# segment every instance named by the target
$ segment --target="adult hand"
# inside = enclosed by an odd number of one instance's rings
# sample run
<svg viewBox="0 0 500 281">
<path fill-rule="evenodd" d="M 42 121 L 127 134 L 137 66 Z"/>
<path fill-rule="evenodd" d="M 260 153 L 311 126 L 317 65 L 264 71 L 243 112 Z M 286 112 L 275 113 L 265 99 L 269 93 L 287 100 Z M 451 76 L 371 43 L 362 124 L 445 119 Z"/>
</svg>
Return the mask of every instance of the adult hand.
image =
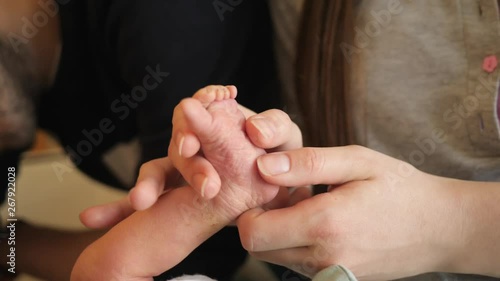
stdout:
<svg viewBox="0 0 500 281">
<path fill-rule="evenodd" d="M 331 184 L 330 191 L 302 201 L 291 207 L 268 211 L 256 209 L 244 213 L 237 221 L 243 246 L 256 258 L 288 267 L 308 276 L 312 276 L 320 270 L 331 265 L 338 264 L 347 267 L 361 280 L 390 280 L 426 272 L 447 271 L 449 257 L 453 257 L 462 237 L 460 232 L 452 231 L 459 229 L 463 221 L 454 194 L 442 178 L 423 173 L 406 163 L 359 146 L 329 148 L 306 148 L 263 155 L 258 160 L 258 167 L 263 178 L 270 183 L 283 186 L 302 186 L 312 184 Z"/>
<path fill-rule="evenodd" d="M 174 168 L 169 158 L 166 157 L 150 161 L 142 165 L 136 185 L 129 193 L 128 197 L 115 202 L 88 208 L 80 214 L 80 221 L 89 228 L 110 228 L 127 217 L 137 210 L 144 210 L 152 206 L 161 194 L 170 189 L 185 184 L 184 178 L 190 179 L 201 170 L 211 169 L 210 163 L 206 162 L 195 169 L 186 165 L 182 165 L 186 169 L 182 169 L 180 173 Z M 273 109 L 257 114 L 250 110 L 240 106 L 240 110 L 247 116 L 246 130 L 250 139 L 256 146 L 271 151 L 278 151 L 298 148 L 302 146 L 302 137 L 301 132 L 297 125 L 291 121 L 287 114 L 279 110 Z M 298 188 L 289 196 L 288 189 L 282 188 L 275 199 L 265 206 L 269 208 L 277 208 L 290 205 L 310 196 L 310 191 L 306 188 Z M 201 194 L 200 189 L 195 186 L 195 190 Z M 185 159 L 186 162 L 194 160 Z M 190 147 L 187 143 L 185 147 Z M 218 193 L 217 189 L 214 194 Z"/>
</svg>

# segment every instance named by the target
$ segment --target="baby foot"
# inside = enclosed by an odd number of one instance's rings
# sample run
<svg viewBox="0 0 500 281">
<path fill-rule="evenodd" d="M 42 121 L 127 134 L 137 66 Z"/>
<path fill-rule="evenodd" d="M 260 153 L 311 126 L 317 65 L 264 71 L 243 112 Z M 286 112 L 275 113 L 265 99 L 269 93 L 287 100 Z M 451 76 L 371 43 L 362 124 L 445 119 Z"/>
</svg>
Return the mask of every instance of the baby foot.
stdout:
<svg viewBox="0 0 500 281">
<path fill-rule="evenodd" d="M 215 206 L 233 220 L 243 212 L 249 209 L 257 207 L 269 202 L 275 197 L 278 191 L 278 187 L 266 183 L 259 175 L 256 164 L 257 157 L 266 153 L 263 149 L 255 147 L 248 138 L 245 129 L 245 118 L 234 98 L 236 97 L 236 88 L 231 86 L 226 87 L 220 86 L 210 86 L 200 90 L 191 98 L 183 100 L 179 105 L 174 120 L 174 131 L 179 128 L 183 128 L 185 138 L 181 140 L 178 151 L 185 157 L 191 156 L 199 143 L 203 157 L 208 160 L 220 177 L 220 193 L 213 199 Z M 202 195 L 204 186 L 208 184 L 208 177 L 201 175 Z M 185 149 L 184 145 L 188 140 L 187 136 L 196 136 L 196 140 L 189 139 L 191 149 Z M 178 164 L 173 156 L 174 165 Z"/>
</svg>

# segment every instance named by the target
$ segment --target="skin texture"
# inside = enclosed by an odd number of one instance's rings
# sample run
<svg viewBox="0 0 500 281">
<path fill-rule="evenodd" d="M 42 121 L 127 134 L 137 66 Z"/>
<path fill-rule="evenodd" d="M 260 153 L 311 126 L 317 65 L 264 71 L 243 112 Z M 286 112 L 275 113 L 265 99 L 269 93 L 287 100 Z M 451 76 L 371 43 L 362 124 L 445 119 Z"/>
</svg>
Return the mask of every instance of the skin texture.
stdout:
<svg viewBox="0 0 500 281">
<path fill-rule="evenodd" d="M 284 265 L 310 276 L 314 275 L 318 270 L 333 264 L 341 264 L 352 270 L 358 280 L 390 280 L 434 271 L 485 275 L 499 277 L 500 230 L 498 226 L 500 191 L 500 183 L 471 182 L 439 177 L 424 173 L 403 162 L 360 146 L 326 148 L 306 148 L 264 155 L 258 159 L 258 166 L 262 176 L 269 182 L 282 185 L 329 184 L 334 187 L 327 193 L 307 199 L 291 207 L 267 212 L 256 209 L 241 215 L 237 223 L 243 245 L 251 254 L 260 259 Z M 275 167 L 287 159 L 289 169 L 284 172 Z M 288 239 L 282 239 L 278 231 L 293 233 Z"/>
<path fill-rule="evenodd" d="M 266 211 L 256 208 L 242 214 L 237 221 L 243 245 L 251 254 L 260 259 L 283 265 L 311 276 L 321 269 L 332 264 L 341 264 L 352 270 L 359 280 L 388 280 L 433 271 L 480 274 L 499 277 L 500 233 L 498 222 L 500 215 L 500 186 L 498 182 L 474 182 L 438 177 L 421 172 L 408 164 L 366 148 L 355 146 L 328 148 L 298 148 L 289 145 L 300 133 L 291 129 L 295 126 L 277 111 L 273 111 L 271 115 L 261 116 L 271 133 L 266 147 L 261 134 L 249 129 L 253 120 L 247 120 L 247 132 L 265 148 L 287 144 L 289 151 L 262 155 L 257 159 L 259 171 L 265 180 L 276 185 L 293 186 L 322 183 L 334 187 L 327 193 L 302 200 L 285 208 Z M 153 163 L 157 169 L 148 169 L 137 188 L 146 193 L 146 187 L 158 183 L 166 181 L 165 175 L 168 171 L 169 158 L 162 158 Z M 183 171 L 187 175 L 195 175 L 197 170 Z M 277 173 L 270 168 L 277 167 L 282 171 Z M 284 240 L 283 233 L 291 234 Z M 164 187 L 156 186 L 156 191 Z M 286 172 L 283 166 L 290 167 Z"/>
<path fill-rule="evenodd" d="M 221 206 L 221 210 L 228 212 L 229 218 L 234 219 L 244 211 L 267 203 L 275 197 L 279 188 L 264 182 L 257 171 L 256 161 L 257 157 L 266 153 L 263 149 L 255 147 L 248 138 L 245 131 L 245 118 L 234 99 L 236 95 L 236 88 L 232 86 L 225 87 L 219 86 L 209 86 L 196 93 L 192 99 L 184 99 L 174 113 L 173 140 L 179 140 L 176 142 L 172 142 L 169 150 L 174 166 L 181 171 L 204 164 L 210 163 L 211 167 L 205 164 L 206 170 L 191 177 L 191 182 L 200 187 L 201 196 L 207 198 L 213 198 L 214 203 Z M 213 190 L 220 190 L 218 196 L 214 198 Z M 201 154 L 196 154 L 201 146 Z M 189 158 L 183 162 L 181 158 Z"/>
<path fill-rule="evenodd" d="M 129 193 L 128 197 L 111 203 L 90 207 L 81 213 L 80 218 L 83 224 L 90 228 L 98 229 L 112 227 L 138 210 L 144 210 L 154 205 L 162 194 L 176 187 L 183 186 L 187 182 L 201 196 L 201 186 L 196 186 L 193 182 L 189 182 L 199 171 L 195 169 L 183 169 L 184 178 L 173 165 L 170 157 L 164 157 L 144 163 L 141 167 L 135 187 Z M 240 109 L 246 117 L 245 126 L 247 134 L 254 145 L 270 151 L 277 151 L 293 149 L 302 147 L 302 138 L 300 130 L 296 124 L 291 121 L 287 114 L 282 111 L 274 109 L 257 114 L 241 106 Z M 292 205 L 301 200 L 310 196 L 310 190 L 306 188 L 298 188 L 282 201 L 287 205 Z M 193 160 L 189 158 L 179 157 L 177 160 L 180 166 L 186 167 L 189 165 L 181 163 Z M 193 137 L 196 143 L 196 136 L 190 136 L 186 133 L 187 138 Z M 288 192 L 280 192 L 277 197 L 282 194 L 288 195 Z M 216 190 L 212 192 L 218 193 L 219 187 L 215 186 Z M 207 161 L 203 165 L 212 166 Z M 276 203 L 276 208 L 284 206 Z M 183 178 L 190 179 L 187 181 Z"/>
<path fill-rule="evenodd" d="M 196 168 L 199 163 L 190 162 L 199 173 L 193 176 L 194 181 L 200 181 L 205 187 L 208 180 L 205 172 L 214 172 L 220 175 L 220 186 L 218 196 L 210 200 L 203 199 L 192 188 L 185 186 L 170 191 L 161 196 L 155 205 L 146 210 L 134 213 L 119 223 L 105 235 L 87 248 L 78 259 L 72 272 L 71 280 L 148 280 L 177 264 L 200 244 L 223 227 L 235 220 L 241 213 L 269 202 L 276 196 L 280 187 L 264 182 L 257 171 L 256 160 L 258 156 L 265 154 L 264 150 L 254 146 L 246 136 L 244 128 L 245 118 L 234 100 L 237 90 L 233 87 L 212 86 L 202 89 L 192 98 L 183 100 L 176 108 L 173 119 L 174 133 L 182 132 L 198 140 L 204 157 L 198 157 L 196 146 L 191 151 L 192 156 L 186 159 L 197 161 L 213 161 L 213 170 L 204 171 Z M 172 143 L 169 149 L 174 166 L 178 166 L 182 156 L 178 152 L 184 150 Z M 218 184 L 217 178 L 209 184 Z"/>
</svg>

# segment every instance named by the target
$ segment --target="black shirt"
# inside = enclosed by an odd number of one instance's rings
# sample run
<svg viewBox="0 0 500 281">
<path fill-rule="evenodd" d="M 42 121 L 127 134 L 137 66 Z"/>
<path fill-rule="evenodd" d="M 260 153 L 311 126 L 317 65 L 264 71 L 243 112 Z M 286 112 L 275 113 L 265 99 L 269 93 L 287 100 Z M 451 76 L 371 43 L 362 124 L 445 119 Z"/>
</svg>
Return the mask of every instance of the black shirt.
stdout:
<svg viewBox="0 0 500 281">
<path fill-rule="evenodd" d="M 183 98 L 193 95 L 196 90 L 210 84 L 235 84 L 239 91 L 238 102 L 257 111 L 279 106 L 276 90 L 273 85 L 275 76 L 271 42 L 271 29 L 265 1 L 241 1 L 236 7 L 229 6 L 239 1 L 228 1 L 224 10 L 216 5 L 217 1 L 195 0 L 119 0 L 81 1 L 73 0 L 61 5 L 63 50 L 56 81 L 50 92 L 44 95 L 40 106 L 39 125 L 55 133 L 77 166 L 91 177 L 113 186 L 129 188 L 117 180 L 102 161 L 102 154 L 118 143 L 138 137 L 142 148 L 141 163 L 166 155 L 171 133 L 171 120 L 174 106 Z"/>
</svg>

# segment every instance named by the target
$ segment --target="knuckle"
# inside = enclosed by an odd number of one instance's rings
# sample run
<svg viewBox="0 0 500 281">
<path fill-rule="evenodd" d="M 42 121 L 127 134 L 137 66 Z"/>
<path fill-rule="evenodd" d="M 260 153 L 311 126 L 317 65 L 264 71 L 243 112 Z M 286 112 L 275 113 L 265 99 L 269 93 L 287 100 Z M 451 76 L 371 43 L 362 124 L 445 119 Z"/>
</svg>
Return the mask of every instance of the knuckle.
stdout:
<svg viewBox="0 0 500 281">
<path fill-rule="evenodd" d="M 308 234 L 309 239 L 314 240 L 329 240 L 338 236 L 338 234 L 336 230 L 338 226 L 338 222 L 334 222 L 332 219 L 326 218 L 320 222 L 322 223 L 317 224 L 309 229 Z"/>
<path fill-rule="evenodd" d="M 291 120 L 288 114 L 281 110 L 277 109 L 273 109 L 269 110 L 270 114 L 281 121 L 282 122 L 291 122 Z"/>
<path fill-rule="evenodd" d="M 282 131 L 287 130 L 293 122 L 291 120 L 288 114 L 281 110 L 277 109 L 271 109 L 270 112 L 271 119 L 276 127 Z"/>
<path fill-rule="evenodd" d="M 302 146 L 302 133 L 300 128 L 292 119 L 289 114 L 281 110 L 277 109 L 269 109 L 269 115 L 277 131 L 281 133 L 281 136 L 288 138 L 291 135 L 298 138 L 300 141 L 300 146 Z"/>
<path fill-rule="evenodd" d="M 303 157 L 299 157 L 302 159 L 302 165 L 304 170 L 310 174 L 316 174 L 324 169 L 325 165 L 325 159 L 322 153 L 321 153 L 315 148 L 304 148 L 303 151 Z"/>
<path fill-rule="evenodd" d="M 363 146 L 357 145 L 351 145 L 346 147 L 348 149 L 349 155 L 349 156 L 352 161 L 349 161 L 351 166 L 352 166 L 352 169 L 358 169 L 368 167 L 373 167 L 373 164 L 377 162 L 378 161 L 374 161 L 376 156 L 376 154 L 371 150 Z"/>
<path fill-rule="evenodd" d="M 341 200 L 331 193 L 324 193 L 316 196 L 315 199 L 317 200 L 314 205 L 315 220 L 309 229 L 307 233 L 309 240 L 313 240 L 322 245 L 327 245 L 326 241 L 336 241 L 342 239 L 344 229 L 348 223 L 342 214 L 337 211 L 330 208 L 326 208 L 323 206 L 330 206 L 332 203 Z"/>
<path fill-rule="evenodd" d="M 346 146 L 346 148 L 350 153 L 357 156 L 361 156 L 367 154 L 365 153 L 370 152 L 370 150 L 363 146 L 359 145 L 350 145 Z"/>
</svg>

